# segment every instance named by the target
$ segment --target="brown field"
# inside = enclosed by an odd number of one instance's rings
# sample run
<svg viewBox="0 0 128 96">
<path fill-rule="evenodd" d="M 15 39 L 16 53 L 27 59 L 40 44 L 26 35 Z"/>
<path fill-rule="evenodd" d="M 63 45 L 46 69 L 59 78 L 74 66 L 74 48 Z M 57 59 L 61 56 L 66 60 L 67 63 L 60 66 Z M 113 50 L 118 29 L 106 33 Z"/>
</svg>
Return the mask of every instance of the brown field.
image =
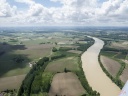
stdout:
<svg viewBox="0 0 128 96">
<path fill-rule="evenodd" d="M 68 52 L 79 54 L 81 53 L 81 51 L 75 50 L 69 50 Z"/>
<path fill-rule="evenodd" d="M 65 58 L 53 61 L 54 62 L 49 63 L 45 70 L 47 72 L 56 72 L 54 73 L 59 72 L 64 72 L 64 69 L 67 68 L 69 70 L 76 71 L 74 70 L 79 70 L 78 67 L 79 69 L 77 61 L 79 59 L 76 57 L 67 57 L 69 58 Z"/>
<path fill-rule="evenodd" d="M 54 76 L 51 86 L 49 93 L 49 96 L 57 96 L 55 95 L 60 96 L 79 96 L 85 93 L 85 91 L 80 82 L 78 79 L 78 78 L 74 73 L 68 72 L 70 73 L 59 73 Z"/>
<path fill-rule="evenodd" d="M 20 75 L 16 76 L 8 77 L 0 78 L 0 91 L 3 91 L 9 89 L 18 89 L 22 82 L 22 81 L 25 77 L 25 75 Z"/>
<path fill-rule="evenodd" d="M 112 42 L 111 45 L 112 49 L 113 48 L 126 49 L 128 49 L 128 42 L 126 41 L 122 41 L 118 42 Z"/>
<path fill-rule="evenodd" d="M 127 66 L 124 70 L 121 76 L 120 77 L 121 80 L 125 83 L 128 79 L 128 64 Z"/>
<path fill-rule="evenodd" d="M 104 66 L 111 75 L 115 77 L 119 70 L 121 66 L 120 65 L 118 62 L 105 56 L 101 56 L 101 61 Z"/>
<path fill-rule="evenodd" d="M 26 46 L 28 45 L 24 46 L 27 48 L 24 50 L 17 50 L 13 53 L 18 54 L 22 54 L 27 55 L 30 60 L 38 59 L 38 58 L 49 55 L 52 47 L 54 46 L 51 44 L 42 44 L 40 45 L 32 45 Z"/>
</svg>

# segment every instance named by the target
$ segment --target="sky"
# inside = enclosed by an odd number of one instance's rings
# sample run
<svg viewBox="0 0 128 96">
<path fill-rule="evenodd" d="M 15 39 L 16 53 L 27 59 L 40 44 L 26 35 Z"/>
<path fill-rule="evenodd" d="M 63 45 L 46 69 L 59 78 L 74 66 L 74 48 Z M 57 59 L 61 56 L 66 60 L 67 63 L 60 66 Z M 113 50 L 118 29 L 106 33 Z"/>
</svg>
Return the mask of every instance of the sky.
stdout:
<svg viewBox="0 0 128 96">
<path fill-rule="evenodd" d="M 0 0 L 0 26 L 128 26 L 128 0 Z"/>
</svg>

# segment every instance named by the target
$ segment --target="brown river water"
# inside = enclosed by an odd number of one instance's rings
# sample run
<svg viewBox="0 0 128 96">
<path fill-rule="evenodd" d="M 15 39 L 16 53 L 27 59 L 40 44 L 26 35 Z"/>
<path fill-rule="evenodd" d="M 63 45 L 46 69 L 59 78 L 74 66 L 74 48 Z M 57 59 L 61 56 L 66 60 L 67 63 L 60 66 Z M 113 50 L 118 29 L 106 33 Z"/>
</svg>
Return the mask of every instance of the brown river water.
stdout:
<svg viewBox="0 0 128 96">
<path fill-rule="evenodd" d="M 118 96 L 120 92 L 120 90 L 118 86 L 110 80 L 102 70 L 100 66 L 98 61 L 98 57 L 99 53 L 102 48 L 104 44 L 105 43 L 101 40 L 97 38 L 93 37 L 90 38 L 92 38 L 96 41 L 95 42 L 89 49 L 88 47 L 88 50 L 83 53 L 81 58 L 82 62 L 82 66 L 84 71 L 84 73 L 88 81 L 88 83 L 89 83 L 93 90 L 95 90 L 100 93 L 100 96 Z"/>
</svg>

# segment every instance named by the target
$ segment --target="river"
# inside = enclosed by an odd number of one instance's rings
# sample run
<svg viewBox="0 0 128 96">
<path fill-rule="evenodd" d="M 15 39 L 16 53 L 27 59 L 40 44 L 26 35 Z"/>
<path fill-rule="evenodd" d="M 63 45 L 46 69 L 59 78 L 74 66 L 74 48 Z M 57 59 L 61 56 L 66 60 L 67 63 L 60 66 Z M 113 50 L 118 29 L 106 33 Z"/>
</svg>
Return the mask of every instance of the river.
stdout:
<svg viewBox="0 0 128 96">
<path fill-rule="evenodd" d="M 118 96 L 120 92 L 120 90 L 118 86 L 110 80 L 102 70 L 99 64 L 98 60 L 98 56 L 100 51 L 103 47 L 104 43 L 103 41 L 97 38 L 93 37 L 90 37 L 95 40 L 95 43 L 89 48 L 88 49 L 88 50 L 83 53 L 81 58 L 82 62 L 82 66 L 84 71 L 85 77 L 87 78 L 89 85 L 93 88 L 91 89 L 95 90 L 100 93 L 100 96 Z"/>
</svg>

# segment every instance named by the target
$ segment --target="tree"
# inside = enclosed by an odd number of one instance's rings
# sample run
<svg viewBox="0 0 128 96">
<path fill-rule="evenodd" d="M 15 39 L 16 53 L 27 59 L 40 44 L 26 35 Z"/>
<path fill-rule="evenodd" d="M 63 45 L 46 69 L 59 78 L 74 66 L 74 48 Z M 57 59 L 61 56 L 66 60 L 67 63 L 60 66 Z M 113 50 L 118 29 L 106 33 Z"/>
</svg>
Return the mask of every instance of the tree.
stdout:
<svg viewBox="0 0 128 96">
<path fill-rule="evenodd" d="M 64 72 L 67 73 L 67 69 L 65 67 Z"/>
<path fill-rule="evenodd" d="M 56 52 L 58 50 L 54 47 L 53 46 L 52 52 Z"/>
<path fill-rule="evenodd" d="M 57 45 L 57 42 L 55 42 L 55 45 Z"/>
</svg>

